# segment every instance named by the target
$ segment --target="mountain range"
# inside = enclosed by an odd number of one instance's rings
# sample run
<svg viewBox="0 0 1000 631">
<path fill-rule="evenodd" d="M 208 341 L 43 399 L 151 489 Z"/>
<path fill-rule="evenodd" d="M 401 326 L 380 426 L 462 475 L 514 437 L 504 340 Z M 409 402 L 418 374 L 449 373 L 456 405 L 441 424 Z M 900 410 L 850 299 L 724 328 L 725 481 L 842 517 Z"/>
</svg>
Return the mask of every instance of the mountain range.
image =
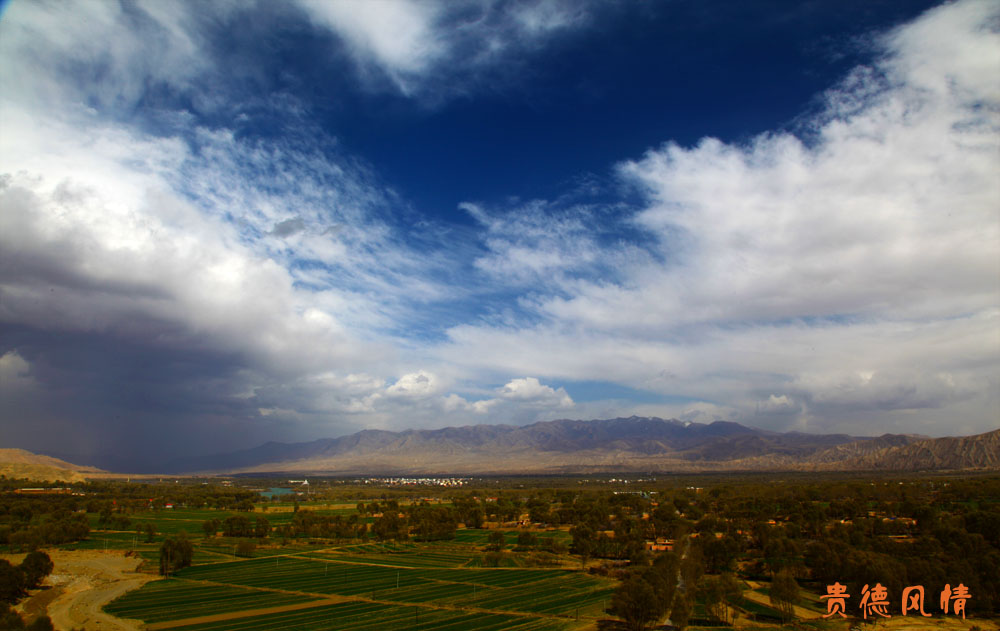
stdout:
<svg viewBox="0 0 1000 631">
<path fill-rule="evenodd" d="M 562 419 L 523 426 L 501 425 L 479 425 L 427 430 L 413 429 L 404 431 L 366 430 L 348 436 L 297 443 L 268 442 L 256 448 L 211 456 L 175 460 L 164 467 L 164 473 L 263 473 L 411 475 L 416 474 L 572 474 L 623 472 L 797 471 L 876 470 L 894 471 L 979 469 L 1000 471 L 1000 430 L 969 437 L 937 438 L 906 434 L 887 434 L 877 437 L 857 437 L 841 434 L 778 433 L 723 421 L 704 424 L 635 416 L 626 418 L 587 421 Z"/>
</svg>

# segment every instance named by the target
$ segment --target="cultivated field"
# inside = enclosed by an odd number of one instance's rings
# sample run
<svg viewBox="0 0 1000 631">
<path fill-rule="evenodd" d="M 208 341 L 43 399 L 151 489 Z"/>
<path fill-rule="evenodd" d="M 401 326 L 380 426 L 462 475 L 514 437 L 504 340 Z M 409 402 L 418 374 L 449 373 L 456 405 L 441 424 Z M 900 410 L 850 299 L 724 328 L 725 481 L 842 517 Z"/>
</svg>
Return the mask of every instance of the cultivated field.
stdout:
<svg viewBox="0 0 1000 631">
<path fill-rule="evenodd" d="M 209 510 L 187 510 L 150 513 L 133 522 L 152 523 L 157 533 L 151 542 L 133 532 L 96 531 L 75 547 L 94 550 L 133 549 L 153 567 L 158 559 L 158 547 L 164 536 L 186 531 L 195 543 L 194 564 L 167 579 L 155 581 L 108 604 L 104 611 L 117 617 L 144 621 L 149 629 L 344 629 L 407 628 L 428 630 L 507 629 L 550 631 L 593 627 L 611 597 L 616 582 L 579 572 L 579 562 L 550 554 L 549 567 L 525 567 L 527 555 L 507 552 L 497 567 L 482 567 L 487 531 L 460 530 L 454 540 L 442 542 L 370 543 L 329 544 L 300 539 L 256 549 L 253 558 L 236 558 L 232 539 L 203 536 L 200 525 L 207 519 L 225 518 L 227 513 Z M 291 513 L 269 512 L 264 515 L 275 525 L 291 520 Z M 538 534 L 565 539 L 565 531 Z M 330 514 L 347 514 L 351 510 L 337 507 Z M 517 533 L 509 532 L 506 539 L 512 547 Z"/>
</svg>

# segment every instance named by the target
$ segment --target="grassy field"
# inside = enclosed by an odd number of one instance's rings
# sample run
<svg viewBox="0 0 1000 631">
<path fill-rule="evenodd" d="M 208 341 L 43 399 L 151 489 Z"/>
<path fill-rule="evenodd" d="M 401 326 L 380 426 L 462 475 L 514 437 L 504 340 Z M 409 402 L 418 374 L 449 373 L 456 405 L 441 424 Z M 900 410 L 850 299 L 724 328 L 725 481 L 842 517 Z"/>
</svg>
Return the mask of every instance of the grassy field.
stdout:
<svg viewBox="0 0 1000 631">
<path fill-rule="evenodd" d="M 170 513 L 162 511 L 144 516 L 163 534 L 187 530 L 195 544 L 194 564 L 165 580 L 153 582 L 110 603 L 105 609 L 116 616 L 139 619 L 158 628 L 209 629 L 355 629 L 404 627 L 418 629 L 515 629 L 549 631 L 578 628 L 602 616 L 615 582 L 567 569 L 522 567 L 530 554 L 512 551 L 518 532 L 507 532 L 508 551 L 498 568 L 481 567 L 488 531 L 460 530 L 454 540 L 439 542 L 316 544 L 301 542 L 258 548 L 252 559 L 235 559 L 232 540 L 220 537 L 204 537 L 199 528 L 205 519 L 224 519 L 228 512 L 187 510 Z M 161 534 L 148 544 L 133 533 L 94 531 L 89 540 L 77 546 L 99 549 L 103 547 L 133 548 L 155 566 Z M 566 532 L 555 531 L 539 535 L 565 538 Z M 274 525 L 276 514 L 265 515 Z"/>
<path fill-rule="evenodd" d="M 572 627 L 565 621 L 520 617 L 511 615 L 471 613 L 461 611 L 398 606 L 390 604 L 359 602 L 337 604 L 286 613 L 275 613 L 237 619 L 230 619 L 179 627 L 185 631 L 262 631 L 274 629 L 295 629 L 303 631 L 337 630 L 342 631 L 403 628 L 421 631 L 463 631 L 467 630 L 490 631 L 510 630 L 515 631 L 561 631 Z"/>
<path fill-rule="evenodd" d="M 313 594 L 319 597 L 327 595 L 349 596 L 408 604 L 430 604 L 462 609 L 481 609 L 567 615 L 579 609 L 584 614 L 596 614 L 612 591 L 609 584 L 579 572 L 563 570 L 450 568 L 388 566 L 357 561 L 328 561 L 304 557 L 276 557 L 198 566 L 183 570 L 176 575 L 178 579 L 206 581 L 221 584 Z"/>
<path fill-rule="evenodd" d="M 125 618 L 140 618 L 150 623 L 214 614 L 263 608 L 305 602 L 314 599 L 309 596 L 217 585 L 208 585 L 174 579 L 151 582 L 147 587 L 109 605 L 105 609 L 108 613 Z"/>
</svg>

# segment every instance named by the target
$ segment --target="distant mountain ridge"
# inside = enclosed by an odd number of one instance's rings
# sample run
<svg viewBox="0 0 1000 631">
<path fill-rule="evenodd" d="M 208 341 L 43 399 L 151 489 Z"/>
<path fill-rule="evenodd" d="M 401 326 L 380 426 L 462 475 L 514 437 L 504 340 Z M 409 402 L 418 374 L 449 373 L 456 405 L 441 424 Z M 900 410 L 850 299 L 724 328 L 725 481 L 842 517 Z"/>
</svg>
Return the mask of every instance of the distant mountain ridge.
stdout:
<svg viewBox="0 0 1000 631">
<path fill-rule="evenodd" d="M 1000 470 L 1000 429 L 983 434 L 965 437 L 946 437 L 919 441 L 904 445 L 890 446 L 869 454 L 858 456 L 855 460 L 857 467 L 884 470 L 985 469 Z"/>
<path fill-rule="evenodd" d="M 444 473 L 466 474 L 577 473 L 628 471 L 846 470 L 1000 469 L 1000 430 L 972 437 L 935 439 L 916 435 L 887 434 L 879 437 L 854 437 L 843 434 L 817 435 L 798 432 L 771 432 L 721 420 L 708 424 L 686 423 L 673 419 L 635 417 L 585 421 L 564 419 L 522 426 L 502 425 L 480 425 L 404 431 L 366 430 L 346 436 L 301 443 L 270 442 L 251 449 L 205 457 L 174 460 L 164 472 L 268 472 L 394 475 Z"/>
</svg>

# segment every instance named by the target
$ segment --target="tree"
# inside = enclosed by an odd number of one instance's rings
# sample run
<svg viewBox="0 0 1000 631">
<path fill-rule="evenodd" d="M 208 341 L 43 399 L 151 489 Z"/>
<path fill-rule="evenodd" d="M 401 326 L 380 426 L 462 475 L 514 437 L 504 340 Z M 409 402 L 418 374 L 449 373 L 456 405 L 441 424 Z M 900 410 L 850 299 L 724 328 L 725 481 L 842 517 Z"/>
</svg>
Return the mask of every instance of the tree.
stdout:
<svg viewBox="0 0 1000 631">
<path fill-rule="evenodd" d="M 202 527 L 206 537 L 214 537 L 218 530 L 220 523 L 218 519 L 210 519 L 203 522 Z"/>
<path fill-rule="evenodd" d="M 0 559 L 0 603 L 14 603 L 25 595 L 23 570 L 19 567 L 14 566 L 5 559 Z"/>
<path fill-rule="evenodd" d="M 476 506 L 467 511 L 464 518 L 465 522 L 467 528 L 477 529 L 481 528 L 484 520 L 484 515 L 482 509 Z"/>
<path fill-rule="evenodd" d="M 483 558 L 483 565 L 486 567 L 498 567 L 500 563 L 504 558 L 502 553 L 498 551 L 490 551 L 485 554 Z"/>
<path fill-rule="evenodd" d="M 594 536 L 594 531 L 586 525 L 576 526 L 571 529 L 572 541 L 570 549 L 572 553 L 580 555 L 581 559 L 581 566 L 586 565 L 587 561 L 593 553 L 595 545 Z"/>
<path fill-rule="evenodd" d="M 456 512 L 447 507 L 432 507 L 423 503 L 410 509 L 409 524 L 412 528 L 414 538 L 419 541 L 427 541 L 449 539 L 454 539 L 458 520 Z"/>
<path fill-rule="evenodd" d="M 49 556 L 44 552 L 36 550 L 28 554 L 22 562 L 20 567 L 24 576 L 24 586 L 28 589 L 36 588 L 44 578 L 52 572 L 54 566 Z"/>
<path fill-rule="evenodd" d="M 247 517 L 240 515 L 228 517 L 222 524 L 222 528 L 224 536 L 231 537 L 246 537 L 253 536 L 253 525 Z"/>
<path fill-rule="evenodd" d="M 792 540 L 783 536 L 777 536 L 769 539 L 763 550 L 764 556 L 764 562 L 767 567 L 772 573 L 776 573 L 782 569 L 794 567 L 799 564 L 798 557 L 802 554 L 799 546 Z"/>
<path fill-rule="evenodd" d="M 156 534 L 156 529 L 154 524 L 150 522 L 145 523 L 146 543 L 152 543 L 154 538 Z"/>
<path fill-rule="evenodd" d="M 268 536 L 271 530 L 270 523 L 265 517 L 257 517 L 255 524 L 254 532 L 257 538 L 264 538 Z"/>
<path fill-rule="evenodd" d="M 236 555 L 241 557 L 252 558 L 257 545 L 251 540 L 242 540 L 237 543 L 236 550 Z"/>
<path fill-rule="evenodd" d="M 682 630 L 687 627 L 693 607 L 691 600 L 685 591 L 678 591 L 675 595 L 671 605 L 670 618 L 671 624 L 678 629 Z"/>
<path fill-rule="evenodd" d="M 612 598 L 610 612 L 626 621 L 629 630 L 642 631 L 648 623 L 655 621 L 662 613 L 661 603 L 656 597 L 653 587 L 639 576 L 633 575 L 622 584 L 614 594 Z"/>
<path fill-rule="evenodd" d="M 703 599 L 706 610 L 711 618 L 720 623 L 729 624 L 729 605 L 738 599 L 741 594 L 741 590 L 738 583 L 732 574 L 726 573 L 721 575 L 705 575 L 698 584 L 699 592 Z"/>
<path fill-rule="evenodd" d="M 538 537 L 534 533 L 525 531 L 518 534 L 517 546 L 521 548 L 532 548 L 536 546 L 538 542 Z"/>
<path fill-rule="evenodd" d="M 742 595 L 742 589 L 739 582 L 732 573 L 727 572 L 722 574 L 719 578 L 722 591 L 725 602 L 731 606 L 737 603 Z M 734 624 L 738 614 L 735 608 L 731 608 L 732 618 L 728 623 Z"/>
<path fill-rule="evenodd" d="M 778 572 L 774 577 L 771 583 L 769 598 L 771 603 L 780 611 L 786 622 L 793 617 L 793 606 L 798 598 L 798 585 L 790 571 L 786 568 Z"/>
<path fill-rule="evenodd" d="M 193 554 L 193 547 L 185 532 L 181 531 L 177 537 L 167 537 L 161 545 L 160 550 L 160 574 L 165 575 L 191 565 Z"/>
<path fill-rule="evenodd" d="M 720 538 L 711 537 L 706 539 L 702 546 L 703 555 L 708 573 L 719 573 L 731 569 L 736 556 L 738 552 L 738 545 L 735 540 L 728 536 L 724 536 Z"/>
<path fill-rule="evenodd" d="M 372 532 L 377 539 L 382 540 L 409 540 L 408 527 L 406 521 L 400 518 L 398 513 L 387 509 L 382 516 L 375 519 L 372 525 Z"/>
<path fill-rule="evenodd" d="M 489 549 L 495 551 L 500 551 L 504 548 L 506 541 L 504 533 L 498 530 L 490 531 L 488 538 Z"/>
<path fill-rule="evenodd" d="M 705 575 L 698 584 L 698 591 L 704 603 L 704 606 L 710 618 L 717 623 L 724 623 L 727 618 L 725 598 L 723 593 L 721 584 L 718 576 L 710 575 Z"/>
<path fill-rule="evenodd" d="M 680 559 L 672 552 L 667 551 L 659 554 L 654 558 L 653 565 L 643 572 L 643 577 L 653 587 L 656 598 L 663 604 L 665 612 L 668 608 L 672 601 L 677 587 L 678 570 Z"/>
</svg>

